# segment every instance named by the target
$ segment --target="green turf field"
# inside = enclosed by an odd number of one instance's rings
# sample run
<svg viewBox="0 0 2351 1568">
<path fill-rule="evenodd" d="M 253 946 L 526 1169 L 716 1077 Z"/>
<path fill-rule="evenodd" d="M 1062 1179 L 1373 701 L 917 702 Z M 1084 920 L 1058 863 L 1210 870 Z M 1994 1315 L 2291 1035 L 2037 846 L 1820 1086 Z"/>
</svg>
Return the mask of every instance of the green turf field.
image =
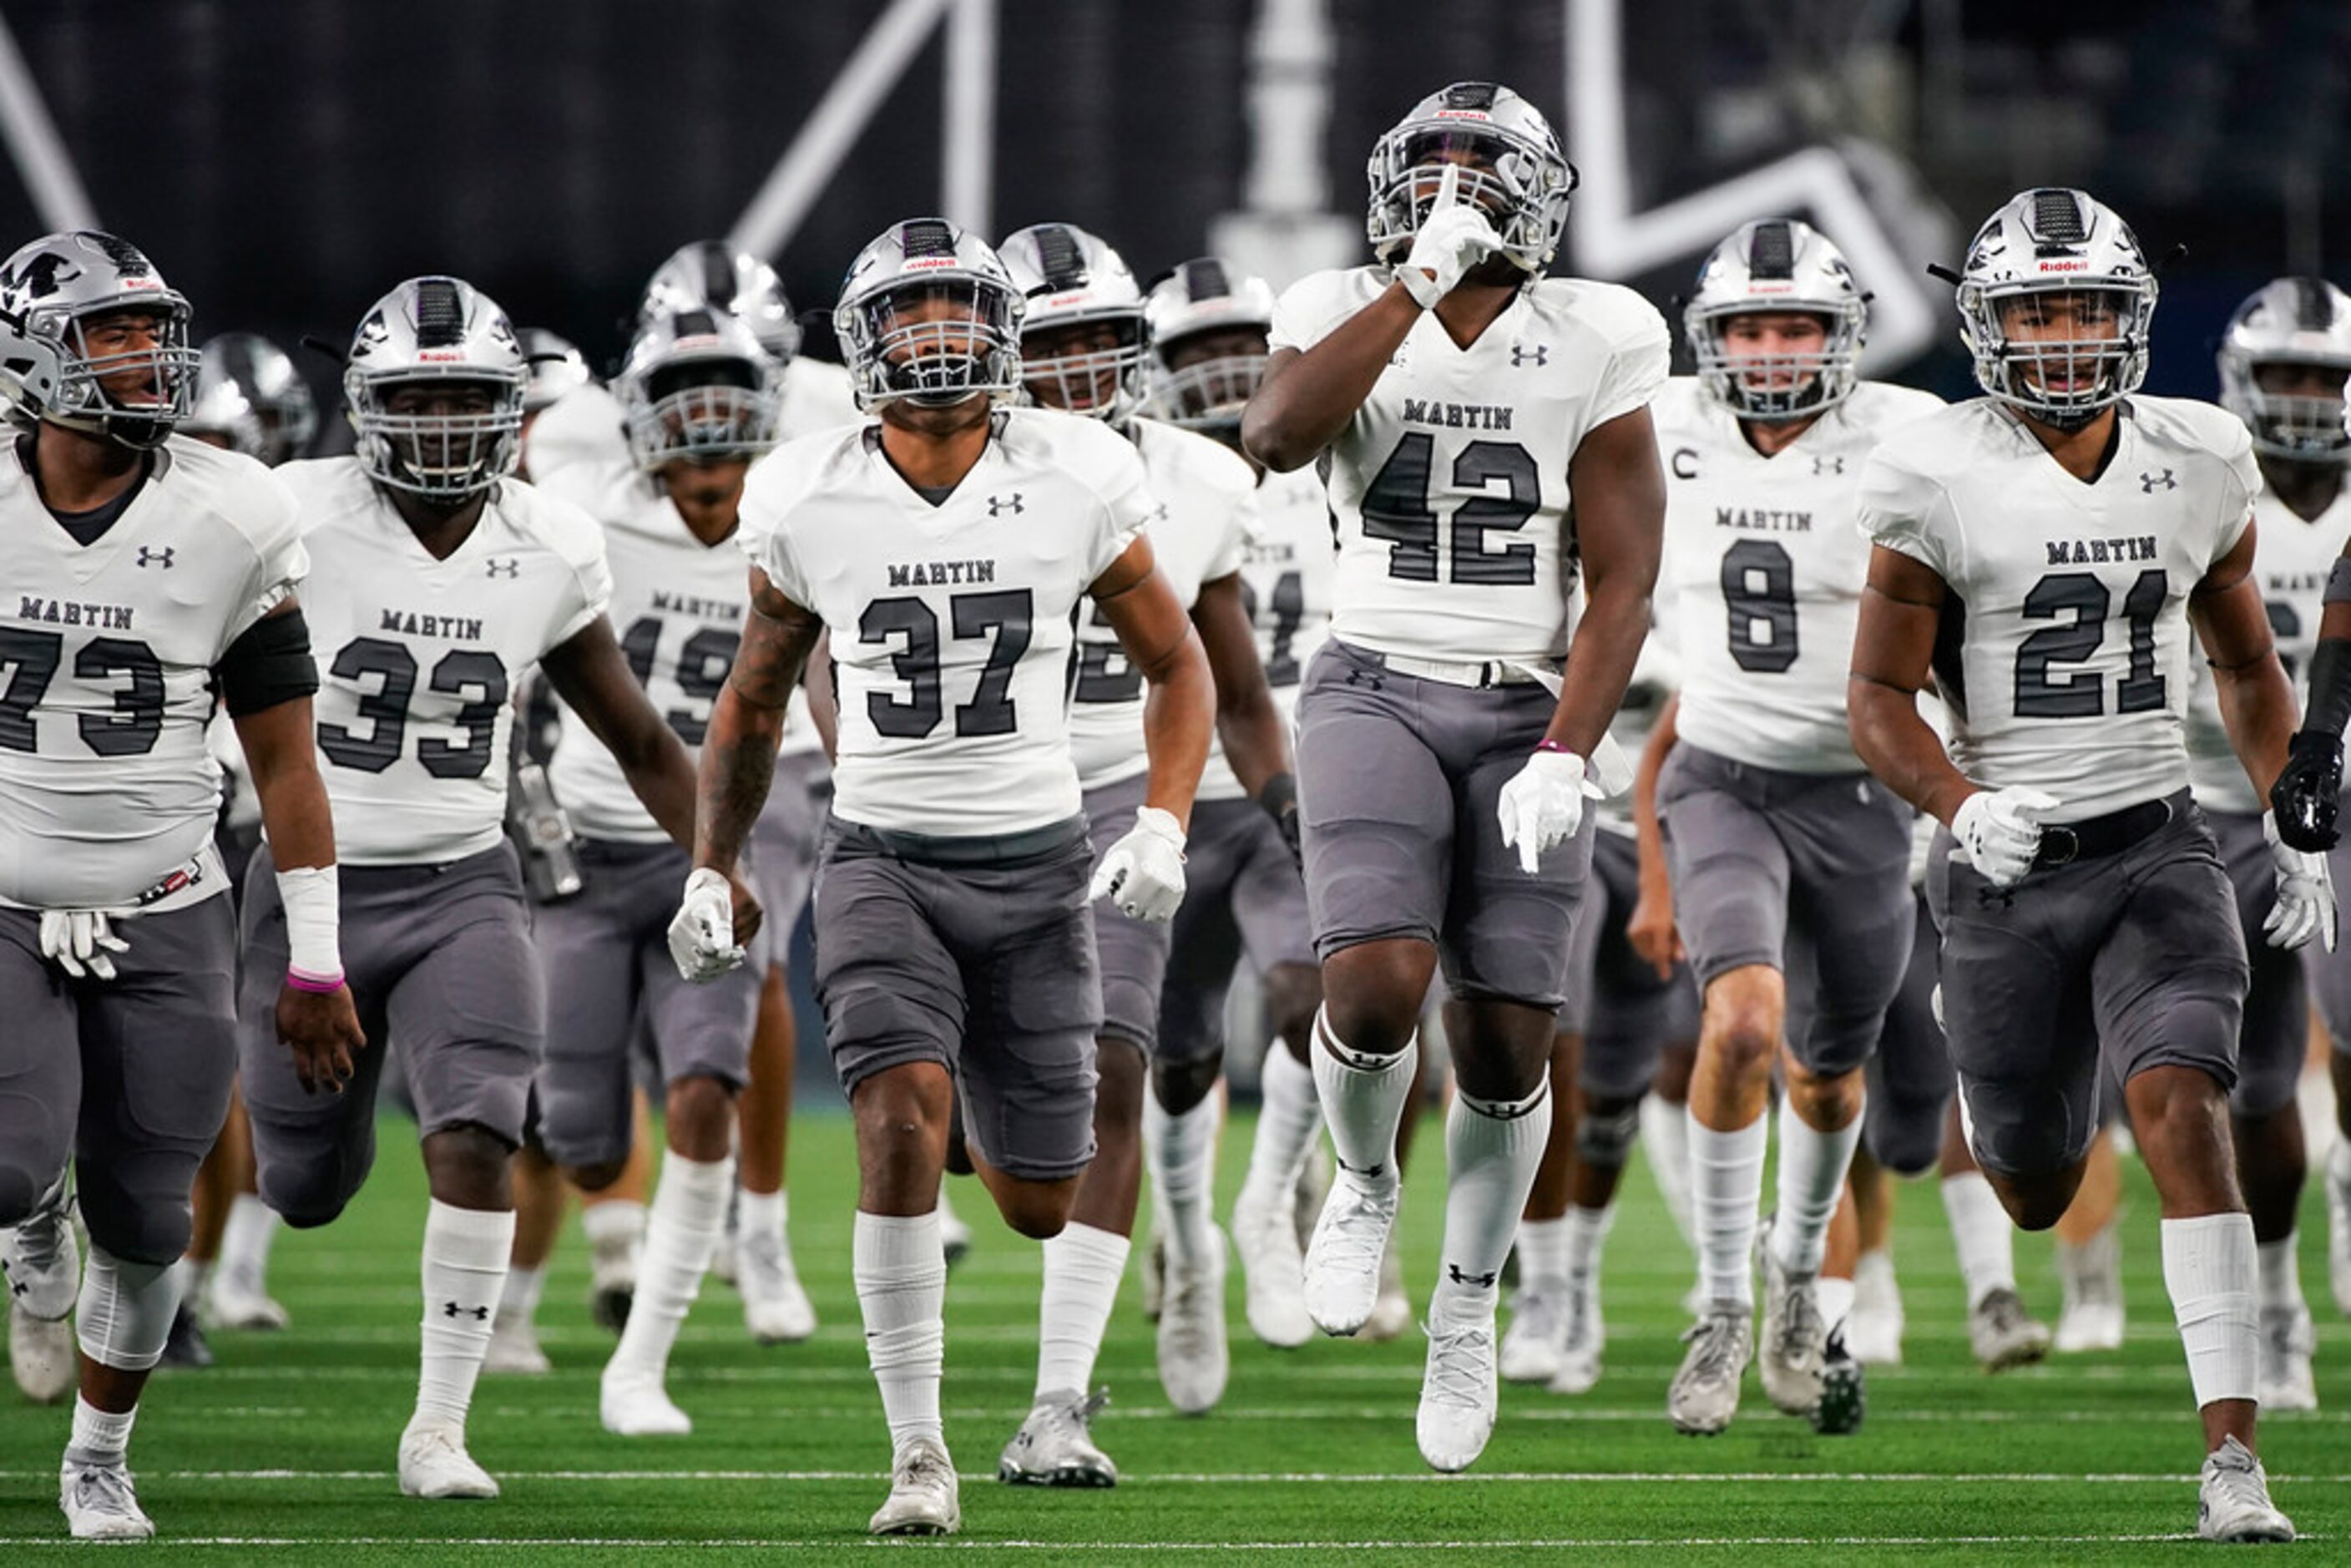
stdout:
<svg viewBox="0 0 2351 1568">
<path fill-rule="evenodd" d="M 990 1559 L 1094 1564 L 1152 1550 L 1306 1563 L 1410 1563 L 1446 1544 L 1512 1559 L 1696 1557 L 1713 1562 L 2091 1561 L 2212 1549 L 2162 1542 L 2192 1531 L 2200 1448 L 2158 1267 L 2152 1196 L 2135 1166 L 2125 1236 L 2132 1328 L 2126 1351 L 1986 1378 L 1967 1356 L 1951 1252 L 1931 1185 L 1907 1188 L 1897 1252 L 1909 1314 L 1908 1364 L 1871 1375 L 1869 1421 L 1857 1437 L 1824 1439 L 1771 1410 L 1750 1374 L 1740 1422 L 1712 1441 L 1675 1436 L 1661 1415 L 1690 1263 L 1645 1173 L 1635 1172 L 1607 1255 L 1608 1373 L 1581 1402 L 1508 1388 L 1499 1429 L 1478 1469 L 1461 1479 L 1431 1476 L 1413 1445 L 1420 1342 L 1265 1350 L 1247 1335 L 1234 1272 L 1234 1372 L 1225 1407 L 1205 1419 L 1175 1418 L 1159 1390 L 1132 1273 L 1100 1370 L 1115 1400 L 1095 1429 L 1126 1477 L 1112 1492 L 1060 1493 L 999 1487 L 991 1473 L 1031 1391 L 1038 1249 L 997 1227 L 972 1183 L 955 1191 L 980 1241 L 950 1280 L 946 1409 L 964 1490 L 965 1534 L 940 1543 L 869 1543 L 862 1524 L 885 1492 L 886 1447 L 847 1269 L 853 1165 L 845 1118 L 806 1118 L 793 1149 L 793 1240 L 824 1325 L 810 1344 L 765 1350 L 747 1343 L 733 1291 L 713 1282 L 684 1331 L 670 1389 L 697 1423 L 691 1438 L 619 1440 L 596 1425 L 596 1375 L 611 1343 L 586 1317 L 584 1243 L 567 1236 L 540 1315 L 555 1376 L 483 1380 L 470 1446 L 506 1488 L 499 1501 L 422 1503 L 399 1497 L 391 1462 L 413 1392 L 422 1185 L 405 1126 L 389 1125 L 374 1185 L 335 1228 L 279 1239 L 272 1283 L 296 1321 L 282 1336 L 214 1335 L 219 1367 L 156 1378 L 131 1448 L 159 1539 L 141 1553 L 277 1563 L 611 1560 L 697 1545 L 689 1561 L 810 1561 L 847 1550 L 987 1552 Z M 2314 1189 L 2305 1223 L 2304 1282 L 2319 1310 L 2321 1414 L 2278 1418 L 2263 1435 L 2275 1497 L 2314 1542 L 2302 1554 L 2339 1559 L 2351 1537 L 2351 1331 L 2325 1302 L 2323 1206 Z M 54 1483 L 65 1412 L 0 1405 L 0 1563 L 51 1563 L 67 1554 Z M 1442 1163 L 1433 1124 L 1405 1207 L 1406 1254 L 1416 1301 L 1433 1267 Z M 2054 1312 L 2047 1241 L 2027 1237 L 2018 1249 L 2027 1299 Z M 1221 1193 L 1228 1204 L 1246 1155 L 1245 1125 L 1226 1137 Z"/>
</svg>

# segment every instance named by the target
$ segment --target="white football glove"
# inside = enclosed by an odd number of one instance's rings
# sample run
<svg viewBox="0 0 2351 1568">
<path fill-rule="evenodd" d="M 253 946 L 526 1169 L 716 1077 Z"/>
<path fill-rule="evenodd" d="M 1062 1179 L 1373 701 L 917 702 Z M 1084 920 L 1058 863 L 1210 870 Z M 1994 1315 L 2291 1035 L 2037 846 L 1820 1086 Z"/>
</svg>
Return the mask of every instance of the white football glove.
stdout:
<svg viewBox="0 0 2351 1568">
<path fill-rule="evenodd" d="M 2327 953 L 2335 950 L 2338 915 L 2326 854 L 2293 849 L 2281 840 L 2273 811 L 2263 813 L 2263 828 L 2276 876 L 2273 905 L 2262 926 L 2269 945 L 2279 949 L 2297 949 L 2317 936 Z"/>
<path fill-rule="evenodd" d="M 110 931 L 109 912 L 97 910 L 52 911 L 43 911 L 38 930 L 42 955 L 75 978 L 93 977 L 111 981 L 117 975 L 110 955 L 128 951 L 129 943 Z M 118 913 L 110 918 L 128 918 Z"/>
<path fill-rule="evenodd" d="M 1956 812 L 1951 825 L 1960 856 L 1996 887 L 2013 886 L 2030 872 L 2043 831 L 2039 818 L 2062 804 L 2056 797 L 2040 789 L 2019 786 L 1995 791 L 1982 789 L 1968 798 Z"/>
<path fill-rule="evenodd" d="M 714 869 L 695 869 L 686 881 L 678 910 L 666 929 L 670 955 L 683 978 L 692 983 L 709 982 L 743 963 L 747 951 L 734 938 L 731 887 L 726 878 Z"/>
<path fill-rule="evenodd" d="M 1185 831 L 1170 812 L 1147 806 L 1138 810 L 1134 826 L 1107 850 L 1093 874 L 1089 898 L 1109 897 L 1123 914 L 1147 924 L 1171 921 L 1185 894 Z"/>
<path fill-rule="evenodd" d="M 1447 164 L 1429 212 L 1419 223 L 1406 261 L 1395 276 L 1424 308 L 1432 307 L 1458 284 L 1465 273 L 1499 247 L 1500 240 L 1485 211 L 1479 204 L 1458 201 L 1458 164 Z"/>
<path fill-rule="evenodd" d="M 1498 812 L 1503 846 L 1517 848 L 1522 871 L 1531 876 L 1538 872 L 1541 853 L 1573 837 L 1580 826 L 1586 795 L 1599 798 L 1598 785 L 1587 779 L 1584 758 L 1564 750 L 1540 750 L 1531 754 L 1520 771 L 1506 782 L 1499 792 Z"/>
</svg>

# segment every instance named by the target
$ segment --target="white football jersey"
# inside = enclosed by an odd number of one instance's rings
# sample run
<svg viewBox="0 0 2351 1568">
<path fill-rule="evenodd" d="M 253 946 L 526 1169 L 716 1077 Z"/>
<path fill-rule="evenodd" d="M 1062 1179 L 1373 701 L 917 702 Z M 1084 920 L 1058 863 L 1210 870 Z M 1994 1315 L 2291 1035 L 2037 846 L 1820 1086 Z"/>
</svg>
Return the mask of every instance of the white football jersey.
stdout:
<svg viewBox="0 0 2351 1568">
<path fill-rule="evenodd" d="M 0 904 L 57 909 L 125 906 L 195 855 L 211 840 L 221 800 L 221 771 L 206 743 L 207 722 L 214 710 L 213 668 L 240 634 L 287 596 L 308 570 L 294 506 L 286 490 L 260 463 L 175 435 L 156 454 L 153 469 L 115 522 L 91 544 L 80 546 L 49 513 L 13 440 L 0 445 Z"/>
<path fill-rule="evenodd" d="M 1187 612 L 1196 604 L 1201 586 L 1238 570 L 1253 522 L 1255 476 L 1245 459 L 1213 439 L 1153 420 L 1137 418 L 1128 432 L 1143 460 L 1146 484 L 1157 503 L 1145 529 L 1157 567 Z M 1070 743 L 1082 789 L 1089 790 L 1136 776 L 1148 768 L 1143 724 L 1144 676 L 1128 659 L 1099 605 L 1089 604 L 1081 615 L 1071 688 Z"/>
<path fill-rule="evenodd" d="M 1950 590 L 1935 669 L 1951 716 L 1950 758 L 1962 773 L 1990 789 L 2031 785 L 2059 798 L 2054 821 L 2082 821 L 2171 794 L 2188 784 L 2185 715 L 2189 689 L 2187 596 L 2244 533 L 2261 482 L 2243 424 L 2215 406 L 2188 400 L 2137 396 L 2123 405 L 2116 446 L 2101 475 L 2085 483 L 2061 467 L 2015 416 L 1988 398 L 1958 403 L 1887 434 L 1865 464 L 1858 524 L 1874 541 L 1932 567 Z"/>
<path fill-rule="evenodd" d="M 690 531 L 657 479 L 632 469 L 597 488 L 580 483 L 589 469 L 575 465 L 539 487 L 544 493 L 574 504 L 601 521 L 613 588 L 607 611 L 625 657 L 651 702 L 691 752 L 697 753 L 744 632 L 749 602 L 749 572 L 732 537 L 707 547 Z M 588 839 L 647 843 L 667 842 L 669 837 L 638 799 L 618 762 L 583 720 L 566 707 L 549 779 L 578 832 Z"/>
<path fill-rule="evenodd" d="M 601 616 L 612 591 L 601 531 L 588 515 L 517 480 L 500 483 L 472 532 L 447 559 L 434 559 L 352 456 L 290 463 L 276 471 L 297 500 L 312 571 L 302 594 L 322 682 L 316 704 L 320 768 L 333 810 L 339 861 L 359 866 L 446 863 L 494 847 L 503 837 L 514 690 L 544 656 Z"/>
<path fill-rule="evenodd" d="M 2316 520 L 2305 521 L 2273 495 L 2264 492 L 2255 503 L 2255 572 L 2278 651 L 2299 702 L 2306 706 L 2309 661 L 2316 647 L 2326 585 L 2333 565 L 2351 541 L 2351 487 L 2347 487 Z M 2209 665 L 2198 649 L 2190 651 L 2194 682 L 2188 727 L 2191 782 L 2198 801 L 2210 810 L 2251 814 L 2267 810 L 2230 743 Z"/>
<path fill-rule="evenodd" d="M 1613 284 L 1547 277 L 1524 289 L 1467 350 L 1458 347 L 1432 311 L 1416 323 L 1364 403 L 1327 452 L 1329 506 L 1337 528 L 1338 563 L 1332 635 L 1377 653 L 1467 662 L 1505 660 L 1556 666 L 1566 652 L 1577 560 L 1570 530 L 1569 463 L 1589 430 L 1647 404 L 1667 379 L 1670 346 L 1663 318 L 1634 291 Z M 1309 350 L 1389 287 L 1388 269 L 1369 267 L 1308 276 L 1278 301 L 1270 340 L 1275 349 Z"/>
<path fill-rule="evenodd" d="M 1296 706 L 1305 665 L 1329 634 L 1336 565 L 1328 504 L 1321 480 L 1311 468 L 1286 474 L 1265 472 L 1256 489 L 1252 537 L 1246 542 L 1241 566 L 1241 583 L 1270 693 L 1294 741 Z M 1220 739 L 1212 735 L 1211 750 L 1196 799 L 1206 800 L 1241 799 L 1246 794 L 1226 758 Z"/>
<path fill-rule="evenodd" d="M 1862 772 L 1849 737 L 1845 695 L 1851 651 L 1869 559 L 1869 543 L 1853 526 L 1863 465 L 1882 434 L 1944 405 L 1933 394 L 1866 381 L 1769 459 L 1749 444 L 1737 418 L 1694 377 L 1676 377 L 1652 405 L 1668 496 L 1659 597 L 1670 597 L 1683 634 L 1678 735 L 1695 747 L 1753 766 L 1803 774 Z"/>
<path fill-rule="evenodd" d="M 1143 530 L 1155 508 L 1135 445 L 1099 422 L 1057 412 L 1022 408 L 999 413 L 983 455 L 951 494 L 935 507 L 907 483 L 881 449 L 879 423 L 821 433 L 779 448 L 753 468 L 742 504 L 741 548 L 789 600 L 819 614 L 828 628 L 840 717 L 833 811 L 845 821 L 890 831 L 967 838 L 1024 831 L 1074 818 L 1081 804 L 1068 735 L 1066 685 L 1077 616 L 1091 604 L 1087 591 Z"/>
<path fill-rule="evenodd" d="M 545 485 L 568 466 L 584 465 L 600 470 L 633 467 L 627 444 L 624 415 L 617 398 L 603 385 L 590 382 L 569 391 L 539 412 L 531 421 L 523 441 L 522 467 L 532 484 Z"/>
</svg>

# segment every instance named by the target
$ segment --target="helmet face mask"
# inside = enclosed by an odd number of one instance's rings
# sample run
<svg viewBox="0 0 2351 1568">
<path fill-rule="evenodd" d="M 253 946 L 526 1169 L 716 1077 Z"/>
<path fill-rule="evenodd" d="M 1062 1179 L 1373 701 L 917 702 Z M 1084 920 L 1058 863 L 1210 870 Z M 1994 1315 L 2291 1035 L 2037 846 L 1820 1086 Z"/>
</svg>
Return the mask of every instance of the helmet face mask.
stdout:
<svg viewBox="0 0 2351 1568">
<path fill-rule="evenodd" d="M 1028 402 L 1120 424 L 1134 413 L 1143 402 L 1146 346 L 1144 298 L 1134 275 L 1119 253 L 1095 235 L 1065 223 L 1032 225 L 1008 236 L 998 249 L 1008 272 L 1025 299 L 1020 357 Z"/>
<path fill-rule="evenodd" d="M 1144 305 L 1149 350 L 1144 412 L 1153 417 L 1236 443 L 1242 413 L 1263 380 L 1269 360 L 1274 295 L 1263 279 L 1238 273 L 1217 258 L 1204 257 L 1182 263 L 1154 287 Z"/>
<path fill-rule="evenodd" d="M 1374 254 L 1385 264 L 1401 260 L 1430 211 L 1447 165 L 1457 167 L 1459 198 L 1484 208 L 1502 242 L 1499 254 L 1530 275 L 1541 275 L 1555 255 L 1578 177 L 1546 120 L 1519 95 L 1494 83 L 1456 83 L 1425 99 L 1375 143 L 1366 167 L 1369 193 L 1365 233 Z"/>
<path fill-rule="evenodd" d="M 1684 317 L 1684 335 L 1702 382 L 1712 398 L 1744 421 L 1778 423 L 1814 417 L 1847 398 L 1856 383 L 1859 356 L 1866 337 L 1866 303 L 1841 251 L 1808 224 L 1772 218 L 1746 224 L 1718 246 L 1702 265 Z"/>
<path fill-rule="evenodd" d="M 694 308 L 654 319 L 640 329 L 613 391 L 623 410 L 631 452 L 641 470 L 654 471 L 678 461 L 703 464 L 750 460 L 774 446 L 780 411 L 779 370 L 744 323 L 712 309 Z"/>
<path fill-rule="evenodd" d="M 528 361 L 502 309 L 465 282 L 447 277 L 428 277 L 403 283 L 378 302 L 356 332 L 344 382 L 357 457 L 369 476 L 380 485 L 451 507 L 486 492 L 514 469 L 519 455 Z"/>
<path fill-rule="evenodd" d="M 2351 374 L 2351 297 L 2321 278 L 2292 277 L 2277 279 L 2247 299 L 2231 317 L 2217 354 L 2221 403 L 2246 423 L 2256 453 L 2284 461 L 2335 465 L 2351 464 L 2351 432 L 2346 432 L 2346 385 Z"/>
<path fill-rule="evenodd" d="M 288 356 L 266 339 L 252 333 L 234 332 L 216 336 L 204 342 L 192 410 L 178 424 L 182 433 L 207 439 L 274 467 L 303 453 L 318 430 L 315 399 Z"/>
<path fill-rule="evenodd" d="M 1971 351 L 1977 382 L 1988 394 L 2053 429 L 2079 429 L 2141 386 L 2147 370 L 2149 336 L 2158 290 L 2136 236 L 2116 214 L 2079 190 L 2046 188 L 2022 192 L 1988 220 L 1970 246 L 1957 296 L 1963 340 Z"/>
<path fill-rule="evenodd" d="M 980 396 L 998 403 L 1010 402 L 1020 391 L 1019 329 L 1024 308 L 1021 296 L 993 249 L 943 220 L 926 217 L 895 225 L 867 246 L 852 265 L 833 319 L 861 410 L 872 413 L 898 401 L 924 408 L 951 408 Z"/>
<path fill-rule="evenodd" d="M 18 249 L 0 268 L 0 385 L 20 422 L 39 420 L 139 450 L 159 447 L 193 404 L 199 362 L 190 334 L 192 312 L 185 298 L 167 287 L 144 255 L 118 237 L 93 230 L 47 235 Z"/>
</svg>

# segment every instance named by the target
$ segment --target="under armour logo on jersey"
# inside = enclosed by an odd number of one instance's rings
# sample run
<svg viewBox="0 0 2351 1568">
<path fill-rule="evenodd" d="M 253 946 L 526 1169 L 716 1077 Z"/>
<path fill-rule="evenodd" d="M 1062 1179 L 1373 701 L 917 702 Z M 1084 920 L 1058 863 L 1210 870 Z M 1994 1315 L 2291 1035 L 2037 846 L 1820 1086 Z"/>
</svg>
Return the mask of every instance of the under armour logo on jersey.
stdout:
<svg viewBox="0 0 2351 1568">
<path fill-rule="evenodd" d="M 1845 470 L 1845 457 L 1842 455 L 1823 455 L 1814 454 L 1813 457 L 1813 472 L 1815 476 L 1833 474 L 1842 476 Z"/>
<path fill-rule="evenodd" d="M 157 549 L 142 545 L 139 547 L 135 564 L 141 568 L 153 565 L 169 570 L 174 565 L 175 546 Z"/>
<path fill-rule="evenodd" d="M 494 579 L 504 578 L 517 578 L 519 574 L 519 559 L 515 558 L 492 558 L 486 562 L 487 577 Z"/>
<path fill-rule="evenodd" d="M 1541 344 L 1530 346 L 1512 344 L 1510 350 L 1510 362 L 1515 369 L 1528 363 L 1540 367 L 1547 366 L 1548 346 Z"/>
<path fill-rule="evenodd" d="M 1026 511 L 1022 493 L 1016 492 L 1008 497 L 1001 497 L 991 496 L 987 498 L 987 505 L 991 517 L 1006 514 L 1019 515 Z"/>
<path fill-rule="evenodd" d="M 1146 520 L 1147 523 L 1164 523 L 1169 519 L 1170 512 L 1168 505 L 1163 501 L 1157 503 Z"/>
<path fill-rule="evenodd" d="M 1452 1282 L 1484 1289 L 1493 1288 L 1498 1282 L 1497 1273 L 1467 1273 L 1457 1264 L 1447 1263 L 1447 1276 Z"/>
<path fill-rule="evenodd" d="M 444 1303 L 444 1315 L 453 1318 L 468 1314 L 475 1316 L 479 1321 L 486 1321 L 490 1316 L 490 1309 L 486 1306 L 466 1308 L 453 1301 Z"/>
<path fill-rule="evenodd" d="M 2168 490 L 2177 490 L 2178 485 L 2172 469 L 2167 467 L 2158 474 L 2145 471 L 2139 476 L 2144 494 L 2151 494 L 2159 487 Z"/>
</svg>

